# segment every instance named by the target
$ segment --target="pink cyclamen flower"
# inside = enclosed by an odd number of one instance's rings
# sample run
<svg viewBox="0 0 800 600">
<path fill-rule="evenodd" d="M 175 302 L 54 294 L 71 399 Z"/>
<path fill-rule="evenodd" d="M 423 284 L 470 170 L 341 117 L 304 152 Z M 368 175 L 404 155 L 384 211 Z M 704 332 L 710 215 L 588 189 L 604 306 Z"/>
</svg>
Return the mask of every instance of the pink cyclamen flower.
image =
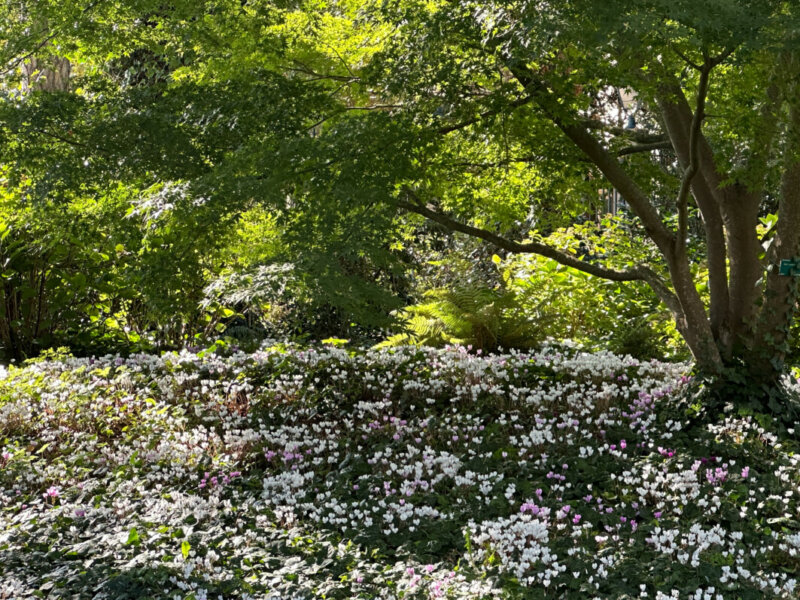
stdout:
<svg viewBox="0 0 800 600">
<path fill-rule="evenodd" d="M 47 490 L 43 495 L 44 498 L 54 498 L 58 497 L 60 493 L 59 488 L 55 486 L 50 486 Z"/>
<path fill-rule="evenodd" d="M 572 521 L 574 524 L 578 524 L 580 521 L 582 517 L 580 514 L 577 514 L 573 517 Z"/>
<path fill-rule="evenodd" d="M 741 472 L 741 475 L 743 479 L 747 479 L 749 476 L 749 470 L 750 472 L 749 466 L 745 467 L 744 467 Z"/>
</svg>

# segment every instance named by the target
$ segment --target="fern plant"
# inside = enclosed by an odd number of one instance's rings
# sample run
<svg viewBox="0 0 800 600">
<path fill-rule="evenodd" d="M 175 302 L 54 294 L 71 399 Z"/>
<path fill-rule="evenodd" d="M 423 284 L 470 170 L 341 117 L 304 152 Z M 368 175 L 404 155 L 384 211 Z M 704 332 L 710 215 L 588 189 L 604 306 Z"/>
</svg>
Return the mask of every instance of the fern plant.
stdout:
<svg viewBox="0 0 800 600">
<path fill-rule="evenodd" d="M 389 338 L 378 346 L 394 346 L 412 344 L 439 346 L 450 344 L 470 345 L 474 348 L 489 351 L 502 347 L 529 347 L 539 341 L 535 324 L 525 317 L 517 305 L 515 296 L 507 291 L 491 289 L 480 285 L 464 285 L 452 288 L 439 288 L 427 291 L 424 295 L 426 302 L 404 308 L 398 315 L 405 323 L 406 331 Z"/>
</svg>

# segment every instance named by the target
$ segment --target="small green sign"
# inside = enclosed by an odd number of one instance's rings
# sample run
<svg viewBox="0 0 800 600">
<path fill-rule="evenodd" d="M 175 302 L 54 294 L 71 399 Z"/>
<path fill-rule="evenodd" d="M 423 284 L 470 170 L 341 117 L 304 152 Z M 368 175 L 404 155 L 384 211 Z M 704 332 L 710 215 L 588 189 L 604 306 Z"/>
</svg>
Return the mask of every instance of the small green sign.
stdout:
<svg viewBox="0 0 800 600">
<path fill-rule="evenodd" d="M 787 259 L 789 260 L 781 260 L 779 270 L 779 274 L 785 276 L 800 276 L 800 263 L 795 260 Z"/>
</svg>

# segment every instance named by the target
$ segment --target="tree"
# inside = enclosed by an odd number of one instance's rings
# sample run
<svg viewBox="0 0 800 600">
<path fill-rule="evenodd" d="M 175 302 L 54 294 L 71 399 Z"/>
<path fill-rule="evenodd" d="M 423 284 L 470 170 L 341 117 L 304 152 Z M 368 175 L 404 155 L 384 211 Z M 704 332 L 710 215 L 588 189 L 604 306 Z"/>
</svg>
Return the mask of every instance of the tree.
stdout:
<svg viewBox="0 0 800 600">
<path fill-rule="evenodd" d="M 371 95 L 369 106 L 348 105 L 348 110 L 382 110 L 392 124 L 402 123 L 413 136 L 383 137 L 392 156 L 406 153 L 413 157 L 394 178 L 395 206 L 437 222 L 450 230 L 479 237 L 509 252 L 533 252 L 596 276 L 619 281 L 646 281 L 671 312 L 702 373 L 725 379 L 733 368 L 770 390 L 783 373 L 789 327 L 795 307 L 797 280 L 780 274 L 777 264 L 800 254 L 800 81 L 799 10 L 792 2 L 735 0 L 701 3 L 654 0 L 621 0 L 601 4 L 585 0 L 558 2 L 385 3 L 374 19 L 392 29 L 358 76 Z M 586 262 L 573 251 L 547 246 L 532 230 L 524 242 L 503 234 L 503 212 L 525 215 L 537 194 L 560 207 L 584 203 L 603 187 L 613 187 L 622 195 L 642 228 L 639 242 L 653 250 L 649 260 L 629 264 L 621 257 Z M 644 110 L 637 129 L 618 127 L 619 110 L 607 101 L 613 90 L 633 91 Z M 707 274 L 707 299 L 701 294 L 700 263 Z M 698 223 L 699 236 L 690 236 L 691 221 Z"/>
<path fill-rule="evenodd" d="M 398 206 L 438 222 L 452 230 L 479 237 L 511 252 L 533 252 L 608 280 L 645 280 L 670 310 L 701 371 L 719 376 L 732 365 L 745 367 L 747 376 L 772 387 L 782 372 L 789 326 L 795 306 L 797 279 L 779 274 L 779 260 L 796 258 L 800 249 L 800 140 L 798 9 L 793 3 L 734 1 L 703 3 L 625 0 L 617 2 L 501 2 L 488 7 L 480 3 L 396 6 L 390 20 L 405 23 L 402 34 L 376 57 L 398 104 L 440 102 L 453 117 L 432 125 L 443 135 L 483 136 L 496 145 L 494 160 L 517 161 L 508 152 L 533 153 L 535 161 L 562 160 L 565 165 L 583 164 L 619 191 L 643 227 L 644 241 L 657 251 L 653 261 L 620 268 L 598 262 L 586 263 L 573 254 L 535 240 L 520 242 L 448 215 L 432 186 L 410 179 L 398 192 Z M 613 122 L 611 106 L 596 110 L 610 89 L 634 90 L 650 118 L 644 129 L 621 129 Z M 702 222 L 700 241 L 708 271 L 708 302 L 700 296 L 689 237 L 690 216 L 695 210 Z M 678 167 L 664 177 L 661 167 L 666 146 Z M 497 128 L 497 120 L 515 120 L 524 125 L 510 134 Z M 760 219 L 774 213 L 773 226 L 760 238 Z"/>
<path fill-rule="evenodd" d="M 76 51 L 66 57 L 94 66 L 92 92 L 84 92 L 76 116 L 82 132 L 58 149 L 65 153 L 90 152 L 118 178 L 181 181 L 185 195 L 238 212 L 258 202 L 270 206 L 300 256 L 332 248 L 362 256 L 390 256 L 407 214 L 425 217 L 452 231 L 481 238 L 508 252 L 532 252 L 611 281 L 646 281 L 670 310 L 702 373 L 729 382 L 731 371 L 773 390 L 785 368 L 788 327 L 793 317 L 798 279 L 779 274 L 777 264 L 800 255 L 800 8 L 780 0 L 609 0 L 428 2 L 417 1 L 280 3 L 221 1 L 210 2 L 106 3 L 84 7 L 81 18 L 104 26 L 55 29 L 54 40 Z M 633 252 L 590 259 L 569 248 L 548 246 L 538 234 L 560 213 L 565 220 L 594 209 L 600 191 L 617 189 L 638 222 Z M 143 47 L 172 69 L 158 89 L 144 94 L 113 79 L 107 56 L 123 59 Z M 129 116 L 134 98 L 140 108 L 134 123 L 171 122 L 195 162 L 175 160 L 160 129 L 149 137 L 146 154 L 134 140 Z M 98 141 L 110 127 L 117 145 L 127 138 L 137 150 L 123 155 Z M 619 91 L 639 104 L 634 127 L 622 127 L 627 109 Z M 11 133 L 21 145 L 31 131 L 19 126 Z M 53 7 L 47 23 L 59 22 Z"/>
</svg>

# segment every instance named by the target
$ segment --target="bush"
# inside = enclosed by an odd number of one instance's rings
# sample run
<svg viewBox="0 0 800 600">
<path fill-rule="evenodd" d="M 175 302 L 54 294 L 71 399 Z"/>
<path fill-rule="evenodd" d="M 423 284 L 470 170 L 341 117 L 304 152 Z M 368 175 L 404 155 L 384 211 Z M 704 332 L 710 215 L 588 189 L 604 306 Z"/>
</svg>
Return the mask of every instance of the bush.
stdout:
<svg viewBox="0 0 800 600">
<path fill-rule="evenodd" d="M 413 343 L 440 346 L 453 343 L 468 344 L 485 351 L 500 348 L 529 348 L 539 346 L 549 339 L 569 339 L 591 349 L 604 349 L 641 358 L 687 358 L 687 353 L 669 315 L 650 288 L 642 282 L 614 282 L 598 278 L 537 255 L 512 255 L 505 259 L 496 255 L 492 257 L 495 276 L 477 278 L 467 282 L 454 276 L 449 286 L 423 290 L 421 301 L 405 308 L 397 314 L 406 329 L 387 339 L 384 345 Z M 549 237 L 549 243 L 583 254 L 587 261 L 601 250 L 622 255 L 617 240 L 622 234 L 612 224 L 600 232 L 589 225 L 559 231 Z M 484 272 L 486 265 L 466 266 L 467 261 L 457 255 L 442 260 L 437 266 L 451 272 Z"/>
</svg>

